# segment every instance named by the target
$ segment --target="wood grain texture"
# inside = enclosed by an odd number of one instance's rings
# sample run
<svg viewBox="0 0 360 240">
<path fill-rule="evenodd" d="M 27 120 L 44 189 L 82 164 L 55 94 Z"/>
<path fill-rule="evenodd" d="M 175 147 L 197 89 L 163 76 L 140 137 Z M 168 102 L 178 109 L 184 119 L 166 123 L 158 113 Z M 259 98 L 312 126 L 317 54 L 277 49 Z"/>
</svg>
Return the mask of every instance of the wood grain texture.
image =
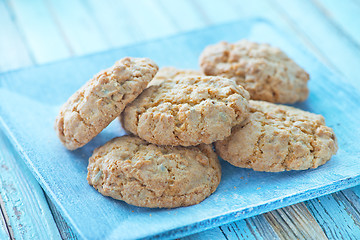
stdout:
<svg viewBox="0 0 360 240">
<path fill-rule="evenodd" d="M 59 231 L 60 235 L 62 239 L 71 240 L 77 240 L 78 238 L 76 235 L 68 225 L 64 219 L 61 215 L 56 208 L 56 207 L 46 195 L 45 196 L 50 208 L 51 212 L 53 216 L 57 227 Z"/>
<path fill-rule="evenodd" d="M 194 6 L 194 2 L 190 0 L 177 1 L 157 0 L 158 7 L 162 9 L 162 11 L 169 21 L 171 21 L 178 32 L 187 31 L 204 27 L 206 27 L 208 24 L 203 16 L 197 10 Z"/>
<path fill-rule="evenodd" d="M 135 25 L 136 31 L 140 36 L 141 41 L 143 41 L 166 36 L 174 34 L 177 32 L 176 27 L 172 22 L 168 20 L 163 12 L 163 10 L 158 7 L 154 1 L 138 0 L 133 1 L 129 1 L 123 0 L 121 7 L 125 7 L 130 17 L 126 20 L 134 27 Z"/>
<path fill-rule="evenodd" d="M 7 239 L 11 239 L 10 234 L 10 230 L 7 223 L 8 222 L 8 218 L 6 215 L 5 205 L 2 199 L 1 194 L 0 197 L 0 239 L 2 239 L 6 240 Z"/>
<path fill-rule="evenodd" d="M 6 211 L 8 218 L 7 222 L 9 231 L 10 231 L 15 239 L 61 239 L 54 222 L 53 217 L 50 211 L 41 187 L 39 185 L 22 161 L 18 161 L 19 157 L 16 153 L 13 154 L 11 145 L 4 135 L 2 131 L 0 131 L 0 190 L 3 204 L 1 209 Z"/>
<path fill-rule="evenodd" d="M 8 5 L 10 10 L 15 17 L 14 21 L 18 26 L 24 37 L 24 41 L 28 43 L 29 50 L 34 57 L 35 62 L 41 64 L 60 59 L 67 58 L 73 55 L 73 51 L 67 42 L 66 42 L 62 31 L 56 23 L 48 8 L 43 0 L 25 1 L 27 0 L 7 0 Z"/>
<path fill-rule="evenodd" d="M 0 32 L 0 51 L 1 55 L 0 60 L 0 72 L 16 69 L 28 66 L 33 65 L 33 61 L 30 55 L 26 46 L 26 42 L 24 42 L 18 29 L 16 24 L 13 20 L 13 16 L 12 16 L 6 3 L 4 0 L 0 0 L 0 25 L 1 23 Z"/>
<path fill-rule="evenodd" d="M 322 228 L 326 235 L 331 239 L 357 239 L 360 235 L 360 228 L 358 220 L 359 216 L 358 212 L 353 209 L 352 203 L 345 199 L 343 192 L 339 192 L 334 194 L 325 196 L 306 202 L 308 208 Z"/>
<path fill-rule="evenodd" d="M 80 0 L 64 0 L 60 1 L 54 0 L 48 0 L 47 5 L 53 17 L 62 30 L 64 35 L 72 49 L 75 55 L 82 55 L 96 52 L 106 50 L 110 48 L 110 43 L 106 35 L 103 34 L 102 31 L 96 23 L 94 18 L 90 14 L 84 6 Z"/>
<path fill-rule="evenodd" d="M 182 239 L 196 240 L 195 239 L 203 240 L 201 239 L 244 239 L 251 240 L 274 239 L 272 240 L 280 239 L 276 232 L 263 215 L 260 215 L 228 224 L 227 224 L 220 227 L 212 229 L 195 234 L 189 236 Z"/>
<path fill-rule="evenodd" d="M 359 209 L 360 209 L 360 185 L 349 189 L 348 190 L 350 193 L 351 191 L 353 195 L 352 199 L 354 199 L 353 204 L 355 204 L 356 208 Z M 348 191 L 344 192 L 347 193 L 347 192 Z"/>
<path fill-rule="evenodd" d="M 217 24 L 231 21 L 235 21 L 235 20 L 240 18 L 240 17 L 235 9 L 231 7 L 231 6 L 228 1 L 229 0 L 221 1 L 216 1 L 198 0 L 192 1 L 199 12 L 199 14 L 203 16 L 209 24 Z"/>
<path fill-rule="evenodd" d="M 328 239 L 324 233 L 304 204 L 305 203 L 301 203 L 293 205 L 263 214 L 278 235 L 282 239 L 312 239 L 315 237 L 318 239 Z"/>
<path fill-rule="evenodd" d="M 353 41 L 353 45 L 360 47 L 360 30 L 359 26 L 360 16 L 360 6 L 359 1 L 349 0 L 335 1 L 337 0 L 313 0 L 314 3 L 328 20 L 335 27 L 340 31 L 348 35 L 350 40 Z"/>
<path fill-rule="evenodd" d="M 309 0 L 304 1 L 296 0 L 292 1 L 280 0 L 276 0 L 277 7 L 283 9 L 282 13 L 288 17 L 303 33 L 311 42 L 331 63 L 330 67 L 348 77 L 348 81 L 360 90 L 360 85 L 357 79 L 358 77 L 358 72 L 353 70 L 360 66 L 360 49 L 353 46 L 353 43 L 346 34 L 343 33 L 324 17 L 324 13 Z M 316 23 L 316 27 L 314 27 L 314 23 Z"/>
<path fill-rule="evenodd" d="M 94 0 L 82 0 L 83 4 L 85 8 L 89 14 L 99 26 L 104 36 L 110 43 L 111 47 L 116 47 L 123 46 L 127 44 L 132 44 L 135 42 L 140 40 L 138 36 L 138 31 L 130 23 L 130 16 L 126 8 L 123 7 L 119 1 L 115 0 L 102 1 Z"/>
</svg>

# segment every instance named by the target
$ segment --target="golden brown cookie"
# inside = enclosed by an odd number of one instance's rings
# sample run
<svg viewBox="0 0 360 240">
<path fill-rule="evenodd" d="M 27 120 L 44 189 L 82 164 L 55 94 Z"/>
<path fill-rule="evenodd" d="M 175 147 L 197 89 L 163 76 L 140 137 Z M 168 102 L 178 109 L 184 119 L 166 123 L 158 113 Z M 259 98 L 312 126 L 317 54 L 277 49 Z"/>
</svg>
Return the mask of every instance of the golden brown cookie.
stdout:
<svg viewBox="0 0 360 240">
<path fill-rule="evenodd" d="M 87 143 L 99 133 L 122 112 L 126 104 L 130 103 L 141 93 L 156 74 L 158 67 L 152 60 L 145 58 L 133 58 L 127 57 L 116 62 L 114 66 L 97 74 L 69 98 L 67 102 L 61 107 L 60 112 L 55 123 L 55 129 L 59 138 L 66 148 L 73 150 L 83 146 Z"/>
<path fill-rule="evenodd" d="M 203 143 L 209 144 L 217 140 L 221 140 L 230 135 L 232 127 L 243 121 L 248 115 L 248 102 L 249 94 L 245 89 L 237 85 L 234 81 L 220 77 L 204 76 L 180 76 L 173 79 L 165 80 L 159 85 L 153 85 L 148 88 L 133 102 L 127 106 L 121 116 L 122 126 L 128 131 L 154 144 L 177 146 L 175 145 L 189 146 Z"/>
<path fill-rule="evenodd" d="M 262 100 L 270 102 L 285 103 L 293 103 L 299 101 L 304 101 L 308 96 L 307 82 L 309 79 L 309 75 L 283 52 L 278 48 L 272 47 L 267 44 L 259 44 L 245 40 L 232 44 L 225 42 L 221 42 L 217 44 L 206 47 L 200 57 L 200 65 L 203 72 L 207 75 L 223 76 L 235 80 L 237 84 L 243 86 L 250 94 L 250 98 L 256 100 Z"/>
<path fill-rule="evenodd" d="M 164 81 L 164 80 L 168 80 L 173 79 L 177 77 L 185 76 L 189 76 L 193 75 L 198 76 L 204 75 L 199 71 L 187 69 L 186 70 L 182 69 L 178 69 L 174 67 L 161 67 L 153 79 L 149 84 L 148 86 L 157 85 L 158 85 Z"/>
<path fill-rule="evenodd" d="M 149 143 L 135 136 L 123 136 L 110 141 L 103 146 L 96 149 L 89 160 L 87 181 L 102 194 L 116 199 L 125 201 L 129 204 L 137 206 L 155 208 L 172 208 L 197 204 L 202 201 L 216 190 L 221 178 L 221 168 L 217 156 L 209 145 L 200 145 L 196 147 L 183 147 L 159 146 Z"/>
<path fill-rule="evenodd" d="M 246 168 L 251 168 L 257 171 L 276 172 L 288 170 L 303 170 L 311 168 L 315 168 L 326 163 L 337 150 L 337 143 L 335 135 L 332 129 L 326 126 L 323 116 L 307 112 L 296 108 L 259 101 L 250 100 L 250 114 L 249 118 L 239 125 L 233 128 L 231 136 L 222 141 L 215 142 L 216 152 L 225 160 L 236 166 Z"/>
</svg>

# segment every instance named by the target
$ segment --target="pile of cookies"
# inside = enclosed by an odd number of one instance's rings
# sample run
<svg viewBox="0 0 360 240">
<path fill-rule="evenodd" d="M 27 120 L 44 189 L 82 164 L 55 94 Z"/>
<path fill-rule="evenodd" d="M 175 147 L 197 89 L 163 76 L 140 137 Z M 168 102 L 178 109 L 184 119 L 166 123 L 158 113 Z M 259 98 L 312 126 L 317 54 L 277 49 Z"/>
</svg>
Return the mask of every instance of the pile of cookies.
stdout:
<svg viewBox="0 0 360 240">
<path fill-rule="evenodd" d="M 151 59 L 126 57 L 117 62 L 110 68 L 99 73 L 75 93 L 70 98 L 62 107 L 55 123 L 56 132 L 66 148 L 73 150 L 83 146 L 98 134 L 119 115 L 123 127 L 130 135 L 115 138 L 95 150 L 89 160 L 87 181 L 102 194 L 136 206 L 156 208 L 171 208 L 196 204 L 202 201 L 216 190 L 221 178 L 221 168 L 217 155 L 235 166 L 260 171 L 274 172 L 315 168 L 327 162 L 337 152 L 337 143 L 333 130 L 326 126 L 323 116 L 275 103 L 292 103 L 305 100 L 308 96 L 307 82 L 310 76 L 278 48 L 243 40 L 233 44 L 223 42 L 207 47 L 200 56 L 201 71 L 189 70 L 181 70 L 171 67 L 164 67 L 158 71 L 158 67 Z M 215 144 L 216 154 L 211 144 Z"/>
</svg>

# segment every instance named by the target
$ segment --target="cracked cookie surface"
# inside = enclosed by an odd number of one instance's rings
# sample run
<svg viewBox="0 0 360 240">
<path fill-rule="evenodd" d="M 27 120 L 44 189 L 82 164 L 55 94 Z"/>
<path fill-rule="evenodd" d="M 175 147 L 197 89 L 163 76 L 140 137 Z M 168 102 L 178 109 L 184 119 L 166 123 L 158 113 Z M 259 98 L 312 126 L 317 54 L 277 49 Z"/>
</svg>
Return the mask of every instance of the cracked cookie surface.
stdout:
<svg viewBox="0 0 360 240">
<path fill-rule="evenodd" d="M 161 67 L 153 79 L 149 84 L 148 86 L 157 85 L 161 84 L 164 80 L 168 80 L 173 79 L 179 77 L 186 76 L 190 76 L 194 75 L 195 76 L 200 76 L 204 74 L 199 71 L 188 69 L 178 69 L 174 67 Z"/>
<path fill-rule="evenodd" d="M 311 168 L 315 168 L 326 163 L 337 150 L 337 143 L 335 135 L 333 131 L 330 127 L 325 126 L 325 121 L 322 116 L 291 107 L 264 102 L 250 100 L 250 114 L 249 118 L 237 126 L 233 128 L 231 136 L 222 141 L 215 142 L 216 152 L 225 160 L 236 166 L 246 168 L 251 168 L 257 171 L 277 172 L 288 170 L 303 170 Z"/>
<path fill-rule="evenodd" d="M 205 76 L 185 76 L 181 75 L 172 79 L 165 80 L 159 85 L 153 85 L 148 88 L 133 102 L 127 106 L 121 116 L 122 126 L 128 131 L 154 144 L 175 146 L 179 145 L 186 146 L 197 145 L 202 143 L 209 144 L 217 140 L 221 140 L 230 135 L 232 127 L 242 122 L 248 115 L 248 103 L 249 95 L 247 91 L 232 80 L 226 79 L 221 77 Z"/>
<path fill-rule="evenodd" d="M 212 149 L 210 145 L 201 145 L 194 147 L 183 147 L 159 146 L 147 142 L 135 136 L 123 136 L 110 141 L 103 146 L 96 149 L 89 160 L 87 181 L 102 194 L 116 199 L 125 201 L 129 204 L 137 206 L 155 208 L 170 208 L 193 205 L 202 201 L 216 190 L 221 178 L 221 168 L 217 156 Z"/>
<path fill-rule="evenodd" d="M 256 100 L 262 100 L 270 102 L 285 103 L 293 103 L 299 101 L 304 101 L 308 96 L 308 92 L 307 83 L 309 79 L 309 75 L 283 52 L 279 48 L 273 47 L 267 44 L 259 44 L 246 40 L 242 40 L 234 44 L 222 42 L 206 47 L 202 53 L 199 60 L 202 71 L 207 75 L 213 75 L 226 77 L 235 80 L 237 84 L 243 86 L 250 94 L 250 98 Z"/>
<path fill-rule="evenodd" d="M 159 67 L 151 60 L 146 58 L 134 58 L 126 57 L 116 62 L 112 67 L 97 74 L 69 98 L 67 102 L 61 107 L 60 112 L 55 122 L 55 129 L 60 140 L 69 150 L 73 150 L 83 146 L 87 143 L 99 133 L 112 121 L 119 116 L 127 104 L 134 100 L 145 88 L 155 75 Z"/>
</svg>

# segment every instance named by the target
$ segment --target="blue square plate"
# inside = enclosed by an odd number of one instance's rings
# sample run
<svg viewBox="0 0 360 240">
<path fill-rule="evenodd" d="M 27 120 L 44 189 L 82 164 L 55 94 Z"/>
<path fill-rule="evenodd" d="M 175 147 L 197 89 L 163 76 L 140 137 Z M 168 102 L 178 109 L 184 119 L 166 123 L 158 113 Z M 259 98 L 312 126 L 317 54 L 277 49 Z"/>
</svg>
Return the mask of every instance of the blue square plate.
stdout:
<svg viewBox="0 0 360 240">
<path fill-rule="evenodd" d="M 140 44 L 107 52 L 7 73 L 0 75 L 0 119 L 1 125 L 14 145 L 14 151 L 18 151 L 45 191 L 68 222 L 81 238 L 94 239 L 106 239 L 154 237 L 179 237 L 309 199 L 357 185 L 360 181 L 359 152 L 360 120 L 359 93 L 355 87 L 349 86 L 344 78 L 334 75 L 307 52 L 294 40 L 266 21 L 260 20 L 253 20 L 232 23 L 168 38 Z M 226 162 L 222 162 L 223 175 L 222 180 L 216 192 L 203 202 L 195 206 L 173 209 L 150 209 L 134 207 L 122 202 L 101 195 L 87 183 L 86 179 L 88 159 L 94 149 L 114 137 L 125 134 L 116 120 L 98 136 L 83 148 L 72 152 L 65 149 L 57 138 L 53 126 L 59 108 L 67 99 L 74 92 L 98 71 L 112 65 L 115 61 L 125 56 L 148 57 L 153 59 L 161 66 L 174 66 L 180 68 L 198 68 L 198 57 L 204 47 L 222 40 L 233 42 L 243 38 L 268 43 L 278 46 L 310 73 L 310 96 L 308 100 L 295 106 L 305 110 L 324 115 L 328 126 L 334 128 L 339 141 L 339 152 L 327 164 L 314 170 L 277 173 L 263 173 L 234 167 Z"/>
</svg>

